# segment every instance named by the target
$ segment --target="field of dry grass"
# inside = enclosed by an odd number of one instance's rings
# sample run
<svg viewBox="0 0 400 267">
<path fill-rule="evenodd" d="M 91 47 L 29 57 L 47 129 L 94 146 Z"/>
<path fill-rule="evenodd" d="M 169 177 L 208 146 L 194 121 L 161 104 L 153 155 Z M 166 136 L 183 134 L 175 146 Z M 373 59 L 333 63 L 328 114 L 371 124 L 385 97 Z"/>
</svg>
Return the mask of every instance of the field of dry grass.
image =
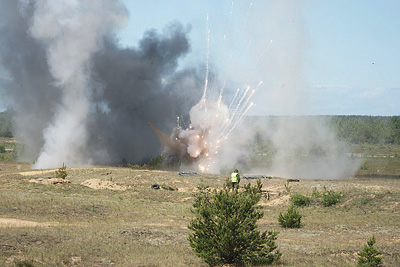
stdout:
<svg viewBox="0 0 400 267">
<path fill-rule="evenodd" d="M 176 172 L 137 170 L 128 168 L 102 167 L 68 169 L 67 182 L 55 179 L 55 170 L 34 171 L 28 164 L 20 164 L 10 161 L 0 161 L 0 266 L 16 266 L 29 263 L 33 266 L 205 266 L 192 250 L 187 241 L 188 225 L 192 217 L 190 210 L 193 202 L 193 195 L 200 183 L 217 189 L 222 187 L 226 177 L 213 175 L 181 176 Z M 400 266 L 400 178 L 374 177 L 365 178 L 361 177 L 344 180 L 303 180 L 286 185 L 287 179 L 276 177 L 262 181 L 264 189 L 270 192 L 270 199 L 263 197 L 260 202 L 266 215 L 259 222 L 260 230 L 273 229 L 279 231 L 277 243 L 283 255 L 277 266 L 356 266 L 357 254 L 371 236 L 375 235 L 377 242 L 375 246 L 382 252 L 384 266 Z M 330 207 L 314 204 L 300 209 L 303 226 L 299 229 L 283 229 L 278 222 L 279 213 L 287 210 L 291 194 L 298 193 L 310 196 L 314 190 L 320 191 L 325 189 L 341 193 L 342 197 L 337 205 Z M 157 190 L 150 188 L 155 183 L 160 185 L 161 189 Z M 241 184 L 256 181 L 243 179 Z"/>
</svg>

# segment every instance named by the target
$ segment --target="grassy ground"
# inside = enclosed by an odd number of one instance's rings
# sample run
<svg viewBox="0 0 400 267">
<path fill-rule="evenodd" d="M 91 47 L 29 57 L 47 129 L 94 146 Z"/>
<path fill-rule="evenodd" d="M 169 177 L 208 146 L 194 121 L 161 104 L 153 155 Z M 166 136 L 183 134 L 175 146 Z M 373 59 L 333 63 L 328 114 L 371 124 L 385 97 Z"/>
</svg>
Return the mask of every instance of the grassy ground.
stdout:
<svg viewBox="0 0 400 267">
<path fill-rule="evenodd" d="M 372 176 L 378 177 L 381 176 L 388 176 L 400 178 L 400 145 L 380 145 L 363 144 L 359 145 L 354 145 L 352 149 L 355 154 L 359 157 L 365 161 L 356 175 L 365 177 Z"/>
<path fill-rule="evenodd" d="M 16 143 L 14 139 L 10 138 L 0 137 L 0 160 L 3 161 L 9 161 L 14 159 L 18 145 Z M 3 151 L 4 148 L 7 151 Z"/>
<path fill-rule="evenodd" d="M 2 160 L 0 166 L 0 266 L 16 266 L 30 263 L 34 266 L 205 266 L 193 252 L 187 241 L 188 225 L 192 217 L 190 210 L 193 202 L 193 196 L 199 184 L 206 184 L 219 189 L 225 181 L 225 177 L 212 175 L 182 177 L 176 172 L 136 170 L 127 168 L 97 167 L 82 169 L 67 169 L 69 183 L 48 183 L 56 176 L 54 171 L 32 171 L 29 164 L 22 164 Z M 357 254 L 371 236 L 375 235 L 377 242 L 375 246 L 382 252 L 384 266 L 400 266 L 400 179 L 386 176 L 364 178 L 360 172 L 358 178 L 336 181 L 304 180 L 286 185 L 286 179 L 278 178 L 263 180 L 263 189 L 270 191 L 270 199 L 262 198 L 261 202 L 266 216 L 259 221 L 260 230 L 273 229 L 279 231 L 277 243 L 283 255 L 278 266 L 354 266 L 358 258 Z M 310 196 L 314 190 L 321 192 L 325 189 L 341 193 L 342 197 L 337 205 L 328 208 L 316 203 L 300 209 L 303 226 L 299 229 L 286 229 L 279 227 L 278 218 L 280 212 L 285 212 L 290 203 L 290 195 L 296 193 Z M 390 168 L 387 172 L 393 177 L 397 177 L 396 168 Z M 150 187 L 157 182 L 162 188 L 156 191 Z M 256 181 L 243 179 L 242 184 Z"/>
</svg>

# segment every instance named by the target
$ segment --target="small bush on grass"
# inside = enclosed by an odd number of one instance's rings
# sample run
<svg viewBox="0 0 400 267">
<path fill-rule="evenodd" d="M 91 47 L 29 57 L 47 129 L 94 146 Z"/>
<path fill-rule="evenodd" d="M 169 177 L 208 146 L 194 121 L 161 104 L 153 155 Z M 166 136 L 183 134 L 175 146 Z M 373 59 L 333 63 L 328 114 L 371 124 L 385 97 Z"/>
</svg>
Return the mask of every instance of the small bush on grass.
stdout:
<svg viewBox="0 0 400 267">
<path fill-rule="evenodd" d="M 299 207 L 302 206 L 308 206 L 310 204 L 311 200 L 309 197 L 302 195 L 298 193 L 294 194 L 296 195 L 292 195 L 290 199 L 293 204 L 294 205 Z"/>
<path fill-rule="evenodd" d="M 341 193 L 335 192 L 332 190 L 327 190 L 325 186 L 324 189 L 324 191 L 322 193 L 318 192 L 316 188 L 313 189 L 312 197 L 314 203 L 314 201 L 318 203 L 321 202 L 324 207 L 327 207 L 335 205 L 339 202 L 342 195 Z"/>
<path fill-rule="evenodd" d="M 372 245 L 374 245 L 376 241 L 374 236 L 372 236 L 368 242 L 367 240 L 367 245 L 364 245 L 364 247 L 362 251 L 360 251 L 358 260 L 357 265 L 357 266 L 362 267 L 375 267 L 382 266 L 382 258 L 378 255 L 382 254 Z"/>
<path fill-rule="evenodd" d="M 127 163 L 127 165 L 128 167 L 132 169 L 141 170 L 147 170 L 162 169 L 163 167 L 164 162 L 164 158 L 162 155 L 158 155 L 154 157 L 151 157 L 151 162 L 149 163 L 144 163 L 143 165 L 137 164 L 131 165 L 133 164 Z"/>
<path fill-rule="evenodd" d="M 262 207 L 256 205 L 259 201 L 261 197 L 261 180 L 255 186 L 245 185 L 245 192 L 240 192 L 236 189 L 232 190 L 227 184 L 220 192 L 212 192 L 205 187 L 199 188 L 201 192 L 196 195 L 195 203 L 193 205 L 193 211 L 196 216 L 190 223 L 188 228 L 194 232 L 189 235 L 189 241 L 196 254 L 211 266 L 222 264 L 238 264 L 242 265 L 253 264 L 270 264 L 278 261 L 281 255 L 275 243 L 277 236 L 276 231 L 267 231 L 260 233 L 257 229 L 256 221 L 263 217 Z"/>
<path fill-rule="evenodd" d="M 134 164 L 134 165 L 128 163 L 128 167 L 132 169 L 139 170 L 152 170 L 153 168 L 152 166 L 146 163 L 145 163 L 142 165 L 138 164 Z"/>
<path fill-rule="evenodd" d="M 35 265 L 34 266 L 33 261 L 29 261 L 25 260 L 23 261 L 17 261 L 15 264 L 16 267 L 34 267 Z"/>
<path fill-rule="evenodd" d="M 284 185 L 287 192 L 288 193 L 290 193 L 291 187 L 289 184 L 289 181 L 287 181 Z"/>
<path fill-rule="evenodd" d="M 66 170 L 66 164 L 65 166 L 63 162 L 63 166 L 58 169 L 58 171 L 55 171 L 56 175 L 56 177 L 64 179 L 68 176 L 68 174 Z"/>
<path fill-rule="evenodd" d="M 164 164 L 164 157 L 162 155 L 158 155 L 154 157 L 151 157 L 151 163 L 148 165 L 150 165 L 152 169 L 162 169 L 162 168 Z"/>
<path fill-rule="evenodd" d="M 128 166 L 129 168 L 138 170 L 142 168 L 141 167 L 139 164 L 135 164 L 133 165 L 129 163 L 128 162 Z"/>
<path fill-rule="evenodd" d="M 327 207 L 335 205 L 339 202 L 340 198 L 340 193 L 337 193 L 331 190 L 326 190 L 325 188 L 325 192 L 322 193 L 322 202 L 323 206 Z"/>
<path fill-rule="evenodd" d="M 284 214 L 280 213 L 278 220 L 281 226 L 285 228 L 300 228 L 301 226 L 301 220 L 302 216 L 297 210 L 294 206 L 295 205 L 290 205 L 286 213 Z"/>
</svg>

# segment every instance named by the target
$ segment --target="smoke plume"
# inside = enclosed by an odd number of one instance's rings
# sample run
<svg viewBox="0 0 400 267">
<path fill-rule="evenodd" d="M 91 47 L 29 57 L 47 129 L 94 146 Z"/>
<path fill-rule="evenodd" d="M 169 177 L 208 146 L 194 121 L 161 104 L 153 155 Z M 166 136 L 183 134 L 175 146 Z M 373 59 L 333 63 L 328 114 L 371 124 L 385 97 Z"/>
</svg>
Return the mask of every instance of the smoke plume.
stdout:
<svg viewBox="0 0 400 267">
<path fill-rule="evenodd" d="M 351 176 L 359 165 L 346 157 L 347 147 L 337 139 L 323 117 L 307 118 L 298 116 L 309 114 L 309 95 L 304 66 L 307 43 L 307 36 L 301 14 L 302 1 L 254 1 L 246 6 L 232 3 L 227 29 L 223 37 L 221 54 L 210 43 L 210 32 L 207 28 L 207 47 L 213 51 L 207 51 L 206 67 L 181 68 L 179 62 L 190 50 L 188 35 L 190 27 L 173 22 L 162 31 L 148 30 L 136 47 L 121 48 L 115 35 L 129 18 L 128 12 L 120 0 L 63 1 L 59 0 L 0 0 L 0 68 L 1 72 L 0 93 L 16 112 L 16 137 L 25 144 L 21 159 L 33 162 L 36 168 L 52 168 L 61 166 L 63 162 L 69 166 L 80 166 L 94 164 L 117 164 L 123 162 L 139 163 L 162 152 L 159 137 L 165 146 L 163 153 L 168 161 L 188 164 L 190 168 L 208 172 L 219 172 L 237 167 L 246 172 L 254 172 L 286 177 L 317 178 L 341 178 Z M 254 106 L 253 101 L 257 104 L 252 114 L 272 114 L 297 117 L 245 117 Z M 248 41 L 235 43 L 237 34 L 248 37 Z M 177 114 L 181 116 L 177 128 L 175 124 Z M 233 43 L 236 50 L 228 49 Z M 181 122 L 189 119 L 188 125 Z"/>
<path fill-rule="evenodd" d="M 304 2 L 295 0 L 285 1 L 255 1 L 245 9 L 247 22 L 242 24 L 244 33 L 249 33 L 249 41 L 245 50 L 249 52 L 246 57 L 253 58 L 252 64 L 257 67 L 247 72 L 241 68 L 233 71 L 237 77 L 241 77 L 245 81 L 247 77 L 257 78 L 263 81 L 263 86 L 254 96 L 257 106 L 253 114 L 276 114 L 280 117 L 249 117 L 243 121 L 225 144 L 225 148 L 220 155 L 221 166 L 227 166 L 232 168 L 232 161 L 237 166 L 243 168 L 245 172 L 260 173 L 284 177 L 312 178 L 321 179 L 338 179 L 352 176 L 359 167 L 359 162 L 348 157 L 349 150 L 345 143 L 338 140 L 333 129 L 329 126 L 329 117 L 305 117 L 301 115 L 310 115 L 310 96 L 305 71 L 306 55 L 308 46 L 308 38 L 302 13 Z M 239 63 L 232 66 L 241 66 Z"/>
<path fill-rule="evenodd" d="M 348 150 L 345 143 L 339 141 L 329 124 L 329 117 L 307 117 L 310 111 L 309 93 L 304 68 L 307 43 L 307 37 L 301 12 L 303 1 L 255 1 L 246 6 L 240 6 L 235 10 L 232 3 L 231 16 L 245 19 L 238 28 L 231 27 L 232 33 L 229 38 L 241 31 L 242 36 L 248 34 L 249 39 L 244 44 L 243 49 L 235 50 L 236 54 L 219 62 L 221 73 L 229 72 L 230 80 L 242 85 L 262 81 L 255 89 L 244 86 L 234 93 L 230 91 L 231 100 L 225 98 L 226 103 L 233 103 L 226 109 L 219 107 L 228 107 L 220 99 L 211 97 L 201 100 L 190 112 L 191 127 L 185 128 L 176 128 L 173 137 L 175 144 L 165 151 L 174 157 L 188 158 L 193 167 L 202 171 L 215 172 L 238 168 L 247 173 L 261 173 L 274 176 L 322 179 L 338 179 L 352 176 L 359 166 L 359 162 L 348 157 Z M 250 102 L 253 95 L 257 106 L 253 113 L 282 115 L 279 117 L 243 117 L 254 105 Z M 223 131 L 225 124 L 232 125 L 232 131 Z M 223 85 L 215 84 L 222 92 L 225 85 L 223 81 Z M 206 76 L 204 88 L 209 84 Z M 204 96 L 210 95 L 205 91 Z M 260 90 L 255 90 L 260 86 Z"/>
<path fill-rule="evenodd" d="M 23 160 L 35 161 L 35 168 L 60 167 L 64 161 L 68 166 L 79 166 L 97 163 L 139 162 L 161 151 L 159 141 L 146 122 L 150 121 L 164 131 L 171 131 L 173 127 L 170 122 L 175 120 L 175 114 L 186 114 L 198 95 L 195 88 L 199 88 L 198 70 L 194 68 L 177 71 L 178 62 L 190 49 L 187 33 L 191 29 L 176 23 L 169 25 L 162 33 L 152 30 L 145 33 L 137 48 L 120 48 L 114 33 L 128 20 L 128 12 L 120 1 L 101 0 L 81 1 L 47 1 L 43 0 L 29 1 L 1 0 L 0 21 L 0 58 L 2 67 L 9 80 L 2 79 L 0 89 L 10 105 L 16 112 L 16 136 L 26 145 L 22 156 Z"/>
</svg>

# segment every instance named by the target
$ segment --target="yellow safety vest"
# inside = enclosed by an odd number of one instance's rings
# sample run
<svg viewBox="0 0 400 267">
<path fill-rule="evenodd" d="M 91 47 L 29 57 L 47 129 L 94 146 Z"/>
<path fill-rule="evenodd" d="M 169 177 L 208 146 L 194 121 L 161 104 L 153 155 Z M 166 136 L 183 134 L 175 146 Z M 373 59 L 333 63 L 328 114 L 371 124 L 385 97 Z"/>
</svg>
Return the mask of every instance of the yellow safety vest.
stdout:
<svg viewBox="0 0 400 267">
<path fill-rule="evenodd" d="M 238 176 L 237 178 L 238 173 L 232 173 L 231 176 L 231 182 L 233 183 L 237 183 L 238 181 Z"/>
</svg>

